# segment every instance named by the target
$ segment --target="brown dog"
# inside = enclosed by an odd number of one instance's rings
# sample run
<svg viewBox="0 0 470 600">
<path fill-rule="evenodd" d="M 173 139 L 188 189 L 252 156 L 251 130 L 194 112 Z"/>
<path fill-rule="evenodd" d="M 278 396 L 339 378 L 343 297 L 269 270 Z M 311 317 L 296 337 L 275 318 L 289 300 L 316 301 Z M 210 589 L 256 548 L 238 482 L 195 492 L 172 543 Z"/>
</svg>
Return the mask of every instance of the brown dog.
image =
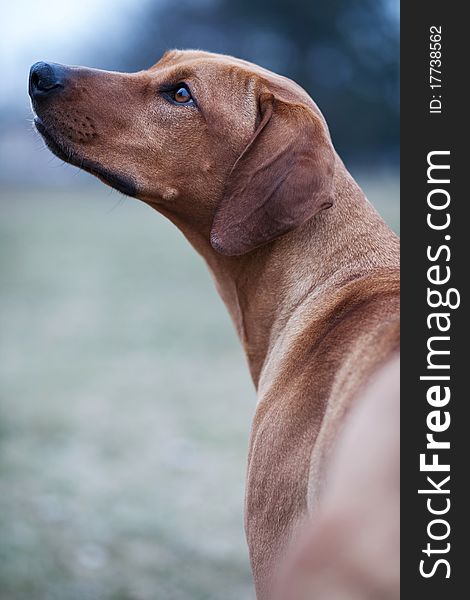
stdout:
<svg viewBox="0 0 470 600">
<path fill-rule="evenodd" d="M 63 159 L 89 171 L 122 192 L 142 199 L 174 222 L 208 263 L 244 346 L 259 400 L 253 425 L 247 473 L 246 530 L 258 599 L 272 598 L 281 563 L 306 516 L 319 513 L 302 544 L 306 554 L 294 552 L 284 574 L 286 582 L 307 563 L 310 570 L 304 586 L 289 587 L 283 598 L 310 597 L 309 589 L 322 599 L 346 598 L 336 584 L 360 590 L 349 598 L 391 598 L 397 595 L 397 555 L 394 531 L 397 526 L 396 502 L 387 501 L 389 489 L 397 489 L 394 469 L 387 466 L 398 461 L 395 445 L 381 439 L 398 438 L 397 419 L 384 419 L 371 400 L 350 409 L 363 386 L 398 348 L 399 242 L 364 196 L 334 150 L 325 121 L 312 99 L 296 83 L 242 60 L 198 51 L 171 51 L 149 70 L 128 75 L 38 62 L 30 72 L 30 93 L 36 115 L 35 123 L 50 149 Z M 371 489 L 368 495 L 362 485 L 354 502 L 345 497 L 353 471 Z M 380 464 L 369 455 L 375 442 L 385 462 L 387 476 L 380 477 Z M 358 427 L 362 435 L 347 432 L 355 418 L 368 426 Z M 337 553 L 344 547 L 354 560 Z M 368 522 L 368 506 L 377 515 Z M 364 472 L 356 461 L 364 459 Z"/>
</svg>

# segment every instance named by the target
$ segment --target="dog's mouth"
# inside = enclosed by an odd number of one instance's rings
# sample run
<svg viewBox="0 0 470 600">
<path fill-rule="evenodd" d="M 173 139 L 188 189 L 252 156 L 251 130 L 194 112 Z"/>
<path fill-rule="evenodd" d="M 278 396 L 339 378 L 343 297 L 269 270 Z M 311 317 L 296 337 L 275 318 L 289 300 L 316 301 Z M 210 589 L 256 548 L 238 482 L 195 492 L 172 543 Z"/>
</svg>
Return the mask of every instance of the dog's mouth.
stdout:
<svg viewBox="0 0 470 600">
<path fill-rule="evenodd" d="M 73 164 L 74 152 L 54 138 L 48 130 L 39 116 L 34 116 L 34 124 L 37 130 L 43 138 L 46 145 L 52 153 L 65 162 L 69 162 Z M 79 164 L 75 166 L 80 166 Z"/>
<path fill-rule="evenodd" d="M 71 147 L 51 132 L 46 126 L 41 118 L 36 115 L 34 119 L 34 124 L 37 130 L 43 138 L 46 145 L 53 154 L 63 161 L 82 169 L 97 177 L 106 184 L 126 195 L 135 197 L 137 193 L 137 186 L 135 181 L 132 177 L 111 171 L 94 161 L 88 159 L 80 155 L 75 149 Z"/>
</svg>

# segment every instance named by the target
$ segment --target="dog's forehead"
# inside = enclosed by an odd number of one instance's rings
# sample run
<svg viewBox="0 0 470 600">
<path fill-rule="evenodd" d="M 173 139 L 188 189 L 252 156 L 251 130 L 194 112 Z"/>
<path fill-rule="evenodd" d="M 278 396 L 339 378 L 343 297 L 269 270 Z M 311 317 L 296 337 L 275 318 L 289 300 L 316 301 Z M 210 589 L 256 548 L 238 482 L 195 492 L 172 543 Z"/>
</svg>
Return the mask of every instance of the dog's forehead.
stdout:
<svg viewBox="0 0 470 600">
<path fill-rule="evenodd" d="M 194 76 L 200 79 L 207 77 L 213 78 L 218 76 L 222 79 L 227 76 L 232 81 L 239 79 L 241 85 L 248 80 L 257 80 L 275 88 L 280 89 L 293 96 L 301 96 L 303 100 L 309 96 L 300 86 L 290 79 L 245 60 L 226 55 L 197 50 L 170 50 L 165 53 L 160 60 L 149 69 L 150 72 L 157 73 L 161 71 L 181 73 L 187 76 Z"/>
<path fill-rule="evenodd" d="M 239 68 L 241 72 L 246 71 L 268 75 L 275 75 L 269 71 L 250 62 L 227 55 L 198 50 L 170 50 L 165 53 L 151 69 L 155 69 L 172 66 L 186 66 L 194 68 L 210 68 L 211 70 L 218 69 L 222 71 L 229 69 Z"/>
</svg>

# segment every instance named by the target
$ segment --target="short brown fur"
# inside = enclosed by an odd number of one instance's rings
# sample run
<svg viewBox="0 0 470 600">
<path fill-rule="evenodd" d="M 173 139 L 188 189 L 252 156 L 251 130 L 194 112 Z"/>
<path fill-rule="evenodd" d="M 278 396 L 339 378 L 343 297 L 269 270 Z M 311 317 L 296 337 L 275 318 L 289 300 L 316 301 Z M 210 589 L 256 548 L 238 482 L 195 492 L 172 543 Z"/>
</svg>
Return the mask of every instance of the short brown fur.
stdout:
<svg viewBox="0 0 470 600">
<path fill-rule="evenodd" d="M 327 498 L 330 462 L 357 400 L 372 376 L 398 349 L 399 327 L 398 240 L 365 197 L 334 150 L 324 118 L 311 98 L 295 83 L 245 61 L 198 51 L 171 51 L 149 70 L 130 74 L 71 68 L 64 91 L 44 102 L 34 101 L 40 130 L 53 151 L 73 163 L 86 168 L 108 182 L 131 182 L 132 193 L 173 221 L 207 262 L 241 339 L 259 399 L 252 430 L 248 464 L 245 524 L 258 599 L 272 598 L 274 583 L 304 519 L 320 512 L 310 538 L 320 537 L 323 498 Z M 162 87 L 185 81 L 189 86 L 198 106 L 174 106 L 161 92 Z M 397 594 L 396 565 L 398 558 L 391 541 L 394 573 L 373 583 L 375 598 L 394 598 Z M 329 529 L 339 545 L 351 543 L 345 528 Z M 333 579 L 322 592 L 322 600 L 340 598 Z M 369 598 L 367 577 L 362 579 L 363 598 Z M 381 522 L 396 521 L 395 514 L 384 512 Z M 378 569 L 364 557 L 364 571 Z M 310 558 L 322 549 L 307 544 Z M 389 424 L 377 421 L 374 426 L 379 431 Z M 362 438 L 367 453 L 367 435 Z"/>
</svg>

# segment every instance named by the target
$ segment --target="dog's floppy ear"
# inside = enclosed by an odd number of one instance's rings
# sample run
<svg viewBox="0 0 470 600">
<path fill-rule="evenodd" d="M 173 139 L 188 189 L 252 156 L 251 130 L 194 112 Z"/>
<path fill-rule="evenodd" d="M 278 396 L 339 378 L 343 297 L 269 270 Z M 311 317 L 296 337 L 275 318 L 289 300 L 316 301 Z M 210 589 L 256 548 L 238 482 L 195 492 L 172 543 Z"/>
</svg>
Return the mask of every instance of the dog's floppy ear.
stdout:
<svg viewBox="0 0 470 600">
<path fill-rule="evenodd" d="M 313 110 L 302 104 L 293 104 L 277 99 L 269 92 L 259 97 L 261 120 L 251 140 L 234 165 L 229 176 L 223 198 L 215 214 L 211 234 L 211 245 L 221 254 L 232 256 L 244 254 L 270 241 L 302 224 L 321 210 L 332 205 L 332 189 L 334 166 L 334 152 L 325 127 Z"/>
</svg>

